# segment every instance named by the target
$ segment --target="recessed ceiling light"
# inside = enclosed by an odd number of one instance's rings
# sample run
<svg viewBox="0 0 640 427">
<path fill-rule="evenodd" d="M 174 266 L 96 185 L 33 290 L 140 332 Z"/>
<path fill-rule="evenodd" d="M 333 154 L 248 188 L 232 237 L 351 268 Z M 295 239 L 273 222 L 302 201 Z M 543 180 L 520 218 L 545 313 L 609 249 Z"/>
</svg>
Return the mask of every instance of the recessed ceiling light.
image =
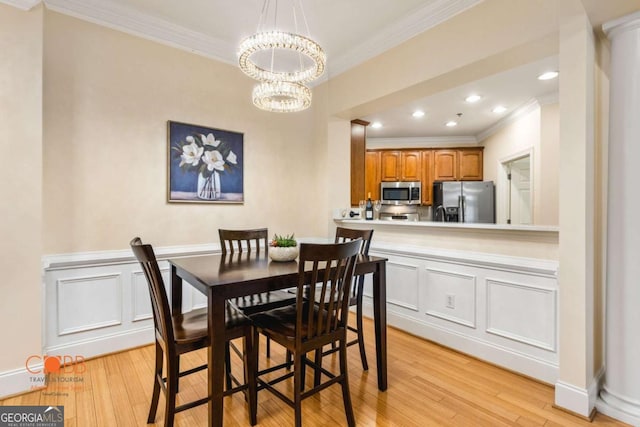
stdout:
<svg viewBox="0 0 640 427">
<path fill-rule="evenodd" d="M 448 127 L 452 127 L 457 126 L 458 123 L 455 121 L 448 121 L 445 125 Z"/>
<path fill-rule="evenodd" d="M 503 105 L 498 105 L 493 108 L 492 112 L 497 113 L 502 113 L 506 111 L 506 107 L 502 106 Z"/>
<path fill-rule="evenodd" d="M 373 122 L 371 125 L 371 127 L 377 129 L 382 127 L 382 124 L 379 122 Z"/>
<path fill-rule="evenodd" d="M 465 101 L 469 103 L 473 103 L 477 102 L 482 98 L 481 96 L 476 94 L 471 94 L 473 95 L 469 95 L 466 99 L 465 97 Z"/>
<path fill-rule="evenodd" d="M 424 116 L 425 114 L 424 112 L 420 110 L 417 110 L 411 114 L 415 118 L 419 118 Z"/>
<path fill-rule="evenodd" d="M 541 80 L 548 80 L 553 79 L 557 77 L 559 73 L 556 71 L 548 71 L 550 72 L 546 72 L 538 76 L 538 79 Z"/>
</svg>

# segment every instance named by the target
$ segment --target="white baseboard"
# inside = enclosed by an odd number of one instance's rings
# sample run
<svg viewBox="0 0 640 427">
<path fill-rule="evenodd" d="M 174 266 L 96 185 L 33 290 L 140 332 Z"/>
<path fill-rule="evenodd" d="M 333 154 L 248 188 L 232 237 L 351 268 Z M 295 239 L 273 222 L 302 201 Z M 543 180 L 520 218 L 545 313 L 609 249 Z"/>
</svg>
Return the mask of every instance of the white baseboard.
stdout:
<svg viewBox="0 0 640 427">
<path fill-rule="evenodd" d="M 31 379 L 34 374 L 29 373 L 25 367 L 0 373 L 0 398 L 1 398 L 29 391 L 32 387 Z M 40 363 L 31 367 L 39 370 L 43 368 L 43 364 Z"/>
<path fill-rule="evenodd" d="M 73 355 L 81 355 L 86 359 L 106 354 L 120 351 L 153 343 L 154 337 L 153 326 L 105 335 L 93 339 L 81 341 L 75 341 L 71 343 L 48 347 L 44 349 L 45 354 L 52 355 L 62 354 Z"/>
<path fill-rule="evenodd" d="M 109 353 L 121 351 L 149 344 L 153 342 L 153 327 L 147 327 L 134 330 L 130 330 L 119 333 L 105 335 L 95 339 L 80 341 L 75 341 L 69 344 L 48 347 L 44 349 L 43 354 L 53 356 L 61 355 L 80 356 L 87 359 Z M 27 392 L 33 390 L 34 383 L 30 380 L 35 376 L 25 368 L 26 367 L 0 373 L 0 398 Z M 43 368 L 42 363 L 29 366 L 34 370 L 40 371 Z"/>
<path fill-rule="evenodd" d="M 561 381 L 557 381 L 555 384 L 555 404 L 571 412 L 585 417 L 589 417 L 595 405 L 595 397 L 591 398 L 589 390 Z"/>
<path fill-rule="evenodd" d="M 640 405 L 636 402 L 632 402 L 616 396 L 604 389 L 600 393 L 600 395 L 595 404 L 598 412 L 635 426 L 640 426 Z"/>
</svg>

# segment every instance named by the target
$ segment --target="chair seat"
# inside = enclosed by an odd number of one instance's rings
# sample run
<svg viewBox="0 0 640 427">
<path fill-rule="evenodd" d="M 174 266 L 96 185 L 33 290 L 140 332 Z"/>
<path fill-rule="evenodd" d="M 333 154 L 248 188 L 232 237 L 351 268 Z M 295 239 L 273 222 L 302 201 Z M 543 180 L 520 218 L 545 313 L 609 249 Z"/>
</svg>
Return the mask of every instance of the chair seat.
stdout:
<svg viewBox="0 0 640 427">
<path fill-rule="evenodd" d="M 293 295 L 283 290 L 278 290 L 249 296 L 242 298 L 238 298 L 232 301 L 231 304 L 245 315 L 249 316 L 256 313 L 294 304 L 296 299 L 295 295 Z"/>
<path fill-rule="evenodd" d="M 182 343 L 192 342 L 204 339 L 208 339 L 208 315 L 207 308 L 202 308 L 193 310 L 189 312 L 172 316 L 175 338 L 177 342 Z M 245 325 L 251 322 L 245 315 L 238 311 L 228 307 L 225 314 L 226 329 L 231 329 L 236 327 Z"/>
<path fill-rule="evenodd" d="M 270 331 L 275 334 L 291 338 L 295 337 L 296 331 L 296 305 L 294 304 L 288 306 L 282 307 L 267 311 L 254 314 L 249 317 L 253 323 L 254 327 Z M 308 319 L 308 312 L 309 306 L 306 302 L 303 306 L 303 321 L 301 331 L 302 337 L 306 336 L 308 331 L 308 326 L 304 319 Z M 316 314 L 319 313 L 319 308 L 314 303 L 313 309 Z"/>
</svg>

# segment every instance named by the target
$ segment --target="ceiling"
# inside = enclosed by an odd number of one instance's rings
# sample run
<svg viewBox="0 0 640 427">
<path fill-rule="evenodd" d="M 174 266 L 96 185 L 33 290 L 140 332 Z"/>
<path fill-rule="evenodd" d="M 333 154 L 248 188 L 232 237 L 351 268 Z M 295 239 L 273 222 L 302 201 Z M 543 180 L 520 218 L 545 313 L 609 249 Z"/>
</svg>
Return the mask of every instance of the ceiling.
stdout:
<svg viewBox="0 0 640 427">
<path fill-rule="evenodd" d="M 237 64 L 236 49 L 242 39 L 256 31 L 265 0 L 192 0 L 180 2 L 171 0 L 1 0 L 5 3 L 27 10 L 43 2 L 48 9 L 63 13 L 163 43 L 232 64 Z M 536 99 L 553 99 L 558 89 L 558 79 L 542 82 L 535 78 L 540 72 L 558 68 L 557 56 L 543 60 L 457 87 L 393 109 L 357 118 L 384 123 L 382 129 L 369 129 L 367 137 L 390 138 L 444 137 L 469 137 L 477 139 Z M 327 68 L 323 79 L 331 78 L 395 46 L 484 1 L 476 0 L 302 0 L 310 36 L 321 44 L 327 54 Z M 581 0 L 592 22 L 599 26 L 603 22 L 640 9 L 640 0 Z M 291 20 L 292 0 L 279 0 L 278 28 L 293 30 Z M 466 104 L 463 99 L 473 92 L 484 97 L 476 104 Z M 443 123 L 456 118 L 458 113 L 462 113 L 457 127 L 447 128 Z M 508 108 L 504 113 L 496 114 L 490 111 L 498 103 Z M 418 107 L 426 113 L 421 119 L 415 119 L 410 115 Z M 300 33 L 306 34 L 305 28 L 299 25 Z M 272 9 L 277 0 L 270 0 Z"/>
</svg>

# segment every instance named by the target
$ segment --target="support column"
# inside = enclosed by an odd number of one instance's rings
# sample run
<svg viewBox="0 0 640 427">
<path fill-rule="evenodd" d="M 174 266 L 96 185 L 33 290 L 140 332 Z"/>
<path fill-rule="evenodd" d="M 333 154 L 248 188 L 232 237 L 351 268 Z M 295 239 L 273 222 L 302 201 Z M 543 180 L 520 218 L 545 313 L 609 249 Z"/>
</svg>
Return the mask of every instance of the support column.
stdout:
<svg viewBox="0 0 640 427">
<path fill-rule="evenodd" d="M 640 12 L 604 24 L 603 28 L 611 42 L 608 204 L 608 216 L 607 233 L 608 237 L 607 260 L 606 328 L 605 361 L 606 367 L 605 380 L 596 408 L 603 413 L 635 425 L 640 425 L 640 217 L 640 189 L 637 176 L 640 157 L 640 45 Z"/>
</svg>

